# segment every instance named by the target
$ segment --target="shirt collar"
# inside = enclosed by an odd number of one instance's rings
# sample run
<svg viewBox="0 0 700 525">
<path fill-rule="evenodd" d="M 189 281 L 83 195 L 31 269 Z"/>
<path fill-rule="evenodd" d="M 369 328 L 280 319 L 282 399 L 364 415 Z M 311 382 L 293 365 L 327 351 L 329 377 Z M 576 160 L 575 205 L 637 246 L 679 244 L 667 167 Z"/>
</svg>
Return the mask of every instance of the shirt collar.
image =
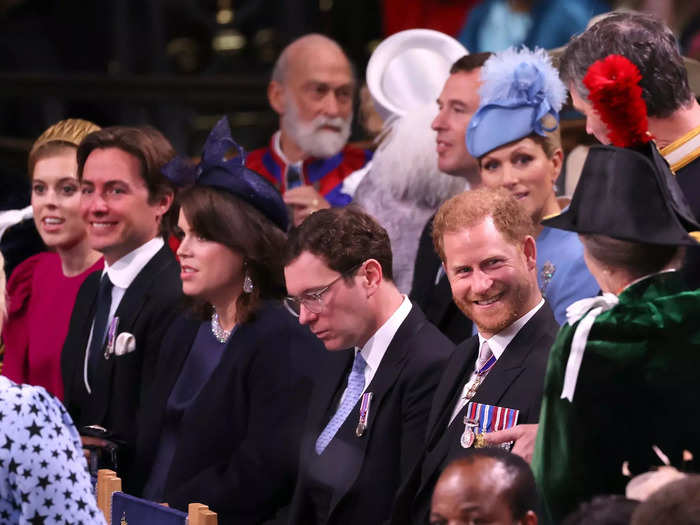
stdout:
<svg viewBox="0 0 700 525">
<path fill-rule="evenodd" d="M 300 168 L 303 166 L 303 160 L 293 163 L 288 160 L 284 154 L 281 147 L 281 130 L 279 130 L 272 136 L 272 147 L 275 153 L 283 162 L 286 170 L 287 166 L 293 165 L 294 166 Z"/>
<path fill-rule="evenodd" d="M 412 304 L 408 297 L 404 295 L 404 298 L 401 304 L 397 309 L 366 343 L 360 351 L 369 368 L 376 371 L 388 347 L 399 328 L 410 312 Z"/>
<path fill-rule="evenodd" d="M 125 255 L 110 266 L 105 260 L 103 274 L 107 273 L 114 286 L 125 289 L 129 287 L 141 270 L 164 245 L 163 240 L 159 235 L 134 250 Z"/>
<path fill-rule="evenodd" d="M 510 325 L 491 337 L 490 339 L 485 339 L 480 333 L 478 334 L 479 342 L 479 349 L 482 345 L 485 340 L 486 340 L 491 351 L 497 360 L 498 360 L 510 343 L 527 322 L 537 313 L 544 303 L 544 297 L 540 302 L 533 308 Z"/>
</svg>

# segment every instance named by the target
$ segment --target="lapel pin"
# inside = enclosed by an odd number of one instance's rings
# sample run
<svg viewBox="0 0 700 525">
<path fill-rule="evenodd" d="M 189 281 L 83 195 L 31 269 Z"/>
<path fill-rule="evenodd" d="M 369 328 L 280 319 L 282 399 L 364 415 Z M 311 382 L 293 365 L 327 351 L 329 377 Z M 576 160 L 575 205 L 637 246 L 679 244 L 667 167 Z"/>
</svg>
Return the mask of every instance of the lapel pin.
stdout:
<svg viewBox="0 0 700 525">
<path fill-rule="evenodd" d="M 104 352 L 104 358 L 109 359 L 111 354 L 113 354 L 115 350 L 116 334 L 119 321 L 119 317 L 115 316 L 110 323 L 108 331 L 107 342 Z"/>
<path fill-rule="evenodd" d="M 369 413 L 371 401 L 374 393 L 369 392 L 362 395 L 360 408 L 360 412 L 359 421 L 356 430 L 356 437 L 362 437 L 367 427 L 367 422 L 369 417 Z"/>
</svg>

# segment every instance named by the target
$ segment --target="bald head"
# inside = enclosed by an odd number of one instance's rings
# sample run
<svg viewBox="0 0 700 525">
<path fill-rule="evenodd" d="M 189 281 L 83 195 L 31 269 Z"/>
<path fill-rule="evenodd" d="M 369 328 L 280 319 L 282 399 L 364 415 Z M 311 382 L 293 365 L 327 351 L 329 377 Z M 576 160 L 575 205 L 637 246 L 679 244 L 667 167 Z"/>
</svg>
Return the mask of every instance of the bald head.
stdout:
<svg viewBox="0 0 700 525">
<path fill-rule="evenodd" d="M 530 525 L 537 525 L 537 518 L 534 511 L 536 504 L 535 482 L 529 467 L 523 460 L 500 449 L 472 449 L 468 456 L 454 461 L 444 470 L 435 487 L 431 508 L 430 523 L 435 525 L 468 523 L 474 520 L 497 524 L 523 523 Z"/>
<path fill-rule="evenodd" d="M 333 62 L 340 66 L 346 66 L 350 72 L 352 68 L 347 57 L 337 42 L 321 34 L 313 33 L 301 37 L 295 40 L 284 49 L 278 58 L 273 68 L 271 80 L 284 84 L 290 73 L 290 69 L 294 69 L 306 66 L 313 66 L 315 62 L 320 60 Z"/>
</svg>

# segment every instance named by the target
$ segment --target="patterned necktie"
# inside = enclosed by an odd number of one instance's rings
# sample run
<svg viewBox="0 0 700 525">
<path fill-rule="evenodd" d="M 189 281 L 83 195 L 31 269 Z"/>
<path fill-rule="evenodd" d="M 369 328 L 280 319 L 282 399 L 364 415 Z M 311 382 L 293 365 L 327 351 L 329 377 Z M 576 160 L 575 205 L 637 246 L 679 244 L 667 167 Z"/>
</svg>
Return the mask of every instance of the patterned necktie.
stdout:
<svg viewBox="0 0 700 525">
<path fill-rule="evenodd" d="M 107 324 L 111 303 L 111 293 L 113 285 L 106 271 L 101 279 L 98 292 L 97 305 L 94 321 L 91 341 L 89 350 L 88 369 L 88 380 L 91 385 L 95 377 L 100 357 L 103 353 L 103 348 L 105 339 Z"/>
<path fill-rule="evenodd" d="M 295 188 L 303 185 L 303 181 L 301 173 L 298 167 L 294 165 L 289 165 L 287 169 L 286 178 L 286 188 L 287 190 Z"/>
<path fill-rule="evenodd" d="M 493 355 L 493 354 L 486 340 L 484 340 L 481 346 L 477 360 L 476 365 L 476 372 L 480 371 L 486 364 Z"/>
<path fill-rule="evenodd" d="M 354 407 L 361 395 L 365 385 L 364 376 L 364 371 L 367 364 L 359 351 L 357 352 L 353 364 L 352 369 L 349 375 L 346 388 L 343 394 L 341 402 L 337 410 L 318 438 L 315 445 L 315 450 L 319 455 L 323 452 Z"/>
</svg>

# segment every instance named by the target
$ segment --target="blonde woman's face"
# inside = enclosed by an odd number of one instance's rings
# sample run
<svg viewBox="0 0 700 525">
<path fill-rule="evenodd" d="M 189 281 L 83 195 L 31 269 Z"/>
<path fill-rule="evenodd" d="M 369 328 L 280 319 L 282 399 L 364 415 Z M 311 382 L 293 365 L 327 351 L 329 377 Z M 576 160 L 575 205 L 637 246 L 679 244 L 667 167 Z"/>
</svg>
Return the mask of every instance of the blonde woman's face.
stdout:
<svg viewBox="0 0 700 525">
<path fill-rule="evenodd" d="M 80 186 L 77 176 L 76 150 L 67 148 L 54 155 L 38 160 L 35 165 L 32 178 L 31 201 L 36 227 L 45 244 L 51 248 L 69 248 L 82 241 L 86 236 L 86 226 L 80 214 Z"/>
<path fill-rule="evenodd" d="M 529 137 L 493 150 L 482 157 L 480 163 L 480 171 L 482 183 L 489 187 L 502 187 L 508 190 L 516 198 L 537 225 L 544 215 L 557 211 L 551 209 L 556 203 L 554 184 L 560 172 L 561 166 L 561 151 L 557 150 L 552 158 L 548 158 L 541 145 Z"/>
</svg>

